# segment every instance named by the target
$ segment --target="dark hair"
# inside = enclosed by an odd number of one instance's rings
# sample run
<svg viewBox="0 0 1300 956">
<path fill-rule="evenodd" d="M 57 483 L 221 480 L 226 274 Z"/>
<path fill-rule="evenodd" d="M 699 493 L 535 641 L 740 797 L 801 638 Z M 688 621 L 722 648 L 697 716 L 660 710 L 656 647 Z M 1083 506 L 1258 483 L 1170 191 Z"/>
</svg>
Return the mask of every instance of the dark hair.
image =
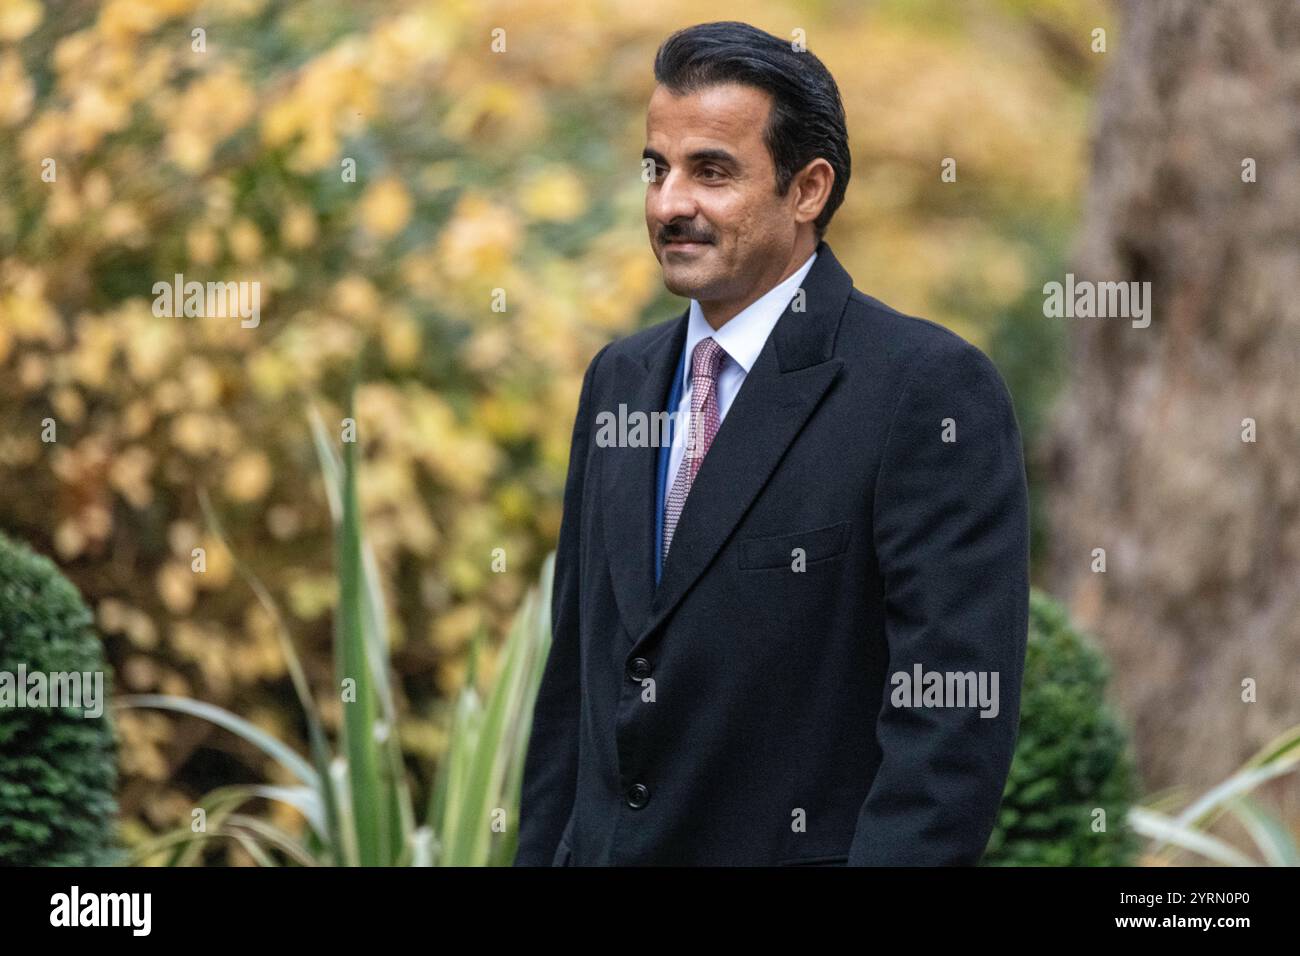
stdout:
<svg viewBox="0 0 1300 956">
<path fill-rule="evenodd" d="M 777 195 L 785 195 L 795 174 L 815 158 L 825 158 L 834 171 L 834 181 L 826 203 L 814 224 L 819 241 L 844 197 L 850 175 L 851 164 L 844 110 L 836 83 L 824 64 L 809 51 L 796 52 L 790 43 L 747 24 L 733 21 L 699 24 L 674 33 L 660 46 L 653 65 L 656 81 L 678 96 L 714 85 L 732 82 L 756 87 L 772 95 L 772 105 L 763 138 L 775 165 Z"/>
</svg>

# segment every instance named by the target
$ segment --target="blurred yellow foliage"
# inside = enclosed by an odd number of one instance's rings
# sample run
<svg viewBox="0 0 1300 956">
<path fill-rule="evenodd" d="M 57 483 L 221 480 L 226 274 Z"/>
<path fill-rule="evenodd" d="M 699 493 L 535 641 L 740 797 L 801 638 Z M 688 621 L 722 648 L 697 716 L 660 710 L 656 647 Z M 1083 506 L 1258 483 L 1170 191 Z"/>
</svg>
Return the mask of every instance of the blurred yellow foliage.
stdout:
<svg viewBox="0 0 1300 956">
<path fill-rule="evenodd" d="M 30 34 L 40 23 L 43 17 L 43 8 L 37 0 L 3 0 L 0 4 L 0 40 L 14 42 L 22 39 Z"/>
</svg>

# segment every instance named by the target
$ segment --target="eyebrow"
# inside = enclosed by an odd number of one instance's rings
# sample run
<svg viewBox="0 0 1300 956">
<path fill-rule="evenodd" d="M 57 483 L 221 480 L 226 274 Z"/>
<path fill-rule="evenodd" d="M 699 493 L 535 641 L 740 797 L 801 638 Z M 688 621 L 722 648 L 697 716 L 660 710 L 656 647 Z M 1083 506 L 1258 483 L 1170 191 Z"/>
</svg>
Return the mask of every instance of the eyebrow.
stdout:
<svg viewBox="0 0 1300 956">
<path fill-rule="evenodd" d="M 737 169 L 741 164 L 738 159 L 728 151 L 718 148 L 703 148 L 689 153 L 686 158 L 693 163 L 711 161 L 718 162 Z M 667 159 L 656 150 L 647 147 L 643 151 L 642 159 L 649 159 L 667 166 Z"/>
</svg>

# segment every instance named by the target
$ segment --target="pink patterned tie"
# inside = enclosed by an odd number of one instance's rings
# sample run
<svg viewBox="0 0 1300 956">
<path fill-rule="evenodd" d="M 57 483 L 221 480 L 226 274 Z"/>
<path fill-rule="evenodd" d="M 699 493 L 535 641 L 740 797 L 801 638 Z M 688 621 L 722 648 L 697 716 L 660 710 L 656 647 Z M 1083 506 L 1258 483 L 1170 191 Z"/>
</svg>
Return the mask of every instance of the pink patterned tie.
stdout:
<svg viewBox="0 0 1300 956">
<path fill-rule="evenodd" d="M 716 395 L 717 374 L 727 354 L 713 338 L 707 337 L 698 342 L 693 352 L 691 398 L 688 429 L 684 456 L 678 470 L 665 507 L 664 524 L 663 557 L 666 562 L 671 540 L 693 482 L 719 428 L 719 414 Z"/>
</svg>

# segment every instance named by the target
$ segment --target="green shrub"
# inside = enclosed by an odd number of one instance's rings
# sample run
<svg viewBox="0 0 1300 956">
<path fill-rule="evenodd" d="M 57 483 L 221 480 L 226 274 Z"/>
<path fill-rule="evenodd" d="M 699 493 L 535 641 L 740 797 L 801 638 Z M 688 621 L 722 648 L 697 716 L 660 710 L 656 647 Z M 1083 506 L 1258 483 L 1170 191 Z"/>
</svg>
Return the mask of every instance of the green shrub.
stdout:
<svg viewBox="0 0 1300 956">
<path fill-rule="evenodd" d="M 0 534 L 0 678 L 7 686 L 0 686 L 0 713 L 0 865 L 102 865 L 113 861 L 112 837 L 115 814 L 116 750 L 107 699 L 99 699 L 100 717 L 85 716 L 78 707 L 17 706 L 14 692 L 20 673 L 103 673 L 103 691 L 108 696 L 109 676 L 90 613 L 76 589 L 49 560 Z"/>
<path fill-rule="evenodd" d="M 1045 595 L 1033 591 L 1030 604 L 1030 623 L 1020 714 L 1019 736 L 998 820 L 981 863 L 985 865 L 1020 866 L 1132 866 L 1139 842 L 1125 821 L 1135 795 L 1136 778 L 1125 729 L 1103 700 L 1108 665 L 1096 645 L 1072 627 L 1064 609 Z M 1105 809 L 1105 831 L 1094 832 L 1095 808 Z"/>
</svg>

